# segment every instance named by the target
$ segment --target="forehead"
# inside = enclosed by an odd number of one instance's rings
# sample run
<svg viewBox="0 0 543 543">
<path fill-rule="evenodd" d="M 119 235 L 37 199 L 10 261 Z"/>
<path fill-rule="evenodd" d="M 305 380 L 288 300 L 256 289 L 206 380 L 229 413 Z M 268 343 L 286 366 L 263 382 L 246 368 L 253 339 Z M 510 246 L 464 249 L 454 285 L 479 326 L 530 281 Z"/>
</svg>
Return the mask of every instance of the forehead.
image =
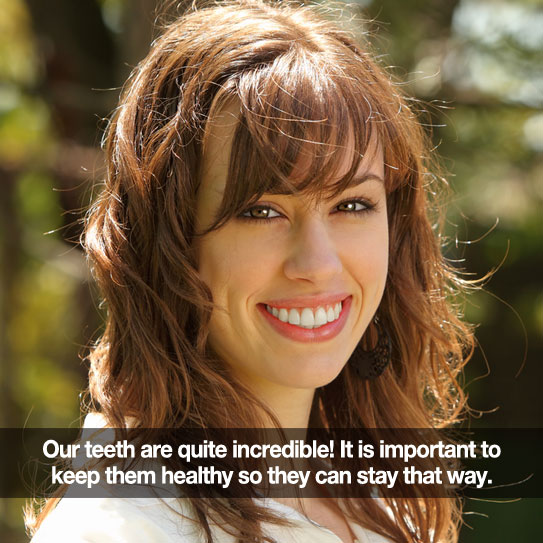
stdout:
<svg viewBox="0 0 543 543">
<path fill-rule="evenodd" d="M 334 187 L 350 174 L 351 179 L 342 188 L 358 184 L 370 176 L 384 180 L 384 170 L 382 149 L 375 135 L 370 141 L 362 153 L 356 148 L 352 127 L 349 127 L 344 141 L 331 145 L 324 145 L 320 142 L 310 141 L 300 144 L 296 158 L 293 162 L 287 179 L 278 180 L 270 186 L 261 187 L 255 177 L 261 176 L 261 172 L 250 169 L 238 173 L 237 179 L 232 180 L 238 185 L 253 184 L 255 189 L 263 189 L 262 192 L 287 193 L 303 191 L 311 192 L 311 184 L 307 182 L 308 172 L 310 172 L 317 156 L 320 161 L 326 162 L 326 153 L 331 161 L 334 154 L 334 161 L 325 184 L 320 185 L 322 195 Z M 234 144 L 240 128 L 240 103 L 232 101 L 220 110 L 208 121 L 203 142 L 203 156 L 200 179 L 202 192 L 206 193 L 206 197 L 222 198 L 235 167 L 233 153 Z M 241 150 L 250 153 L 251 149 Z"/>
</svg>

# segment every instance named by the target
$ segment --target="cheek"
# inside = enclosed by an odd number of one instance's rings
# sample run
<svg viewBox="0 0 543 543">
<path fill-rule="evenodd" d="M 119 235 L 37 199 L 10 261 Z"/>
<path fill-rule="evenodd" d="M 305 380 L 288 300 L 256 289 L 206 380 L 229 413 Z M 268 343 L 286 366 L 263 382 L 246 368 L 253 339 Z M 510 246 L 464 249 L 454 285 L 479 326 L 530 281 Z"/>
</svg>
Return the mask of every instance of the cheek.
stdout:
<svg viewBox="0 0 543 543">
<path fill-rule="evenodd" d="M 255 244 L 254 237 L 241 235 L 227 227 L 208 235 L 202 240 L 198 250 L 199 274 L 210 290 L 215 308 L 211 315 L 208 340 L 210 345 L 219 356 L 234 366 L 243 365 L 243 360 L 253 360 L 257 356 L 252 347 L 251 338 L 256 336 L 254 328 L 256 307 L 255 302 L 260 301 L 259 295 L 273 280 L 274 271 L 277 267 L 274 254 L 266 244 Z"/>
<path fill-rule="evenodd" d="M 217 231 L 206 236 L 202 241 L 199 247 L 198 254 L 199 272 L 202 279 L 211 291 L 214 303 L 220 306 L 226 306 L 228 287 L 239 275 L 238 265 L 240 261 L 237 253 L 235 244 L 231 244 Z"/>
<path fill-rule="evenodd" d="M 256 243 L 253 238 L 241 235 L 233 228 L 227 226 L 222 229 L 207 236 L 202 241 L 198 251 L 200 275 L 212 292 L 214 303 L 225 308 L 230 312 L 236 313 L 242 308 L 246 308 L 251 297 L 260 290 L 268 283 L 270 276 L 277 267 L 272 253 L 266 243 Z"/>
<path fill-rule="evenodd" d="M 240 262 L 235 243 L 230 243 L 228 238 L 222 235 L 221 231 L 209 233 L 202 239 L 198 248 L 198 268 L 201 278 L 210 290 L 215 308 L 212 313 L 209 325 L 209 331 L 208 342 L 219 356 L 225 357 L 224 338 L 230 337 L 228 324 L 232 310 L 229 304 L 232 292 L 236 292 L 236 281 L 243 272 L 239 268 Z"/>
<path fill-rule="evenodd" d="M 376 289 L 380 291 L 384 288 L 387 276 L 389 255 L 388 232 L 386 218 L 375 222 L 371 227 L 356 231 L 351 231 L 349 236 L 344 236 L 342 243 L 342 259 L 351 276 L 361 285 L 364 290 Z"/>
</svg>

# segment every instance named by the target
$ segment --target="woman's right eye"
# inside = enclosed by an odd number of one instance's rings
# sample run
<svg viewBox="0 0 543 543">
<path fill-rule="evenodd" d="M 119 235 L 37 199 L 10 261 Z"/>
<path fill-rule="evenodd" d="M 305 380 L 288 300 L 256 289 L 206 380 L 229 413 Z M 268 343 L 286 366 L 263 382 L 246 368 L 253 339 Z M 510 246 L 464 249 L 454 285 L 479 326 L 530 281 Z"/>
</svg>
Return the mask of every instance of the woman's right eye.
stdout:
<svg viewBox="0 0 543 543">
<path fill-rule="evenodd" d="M 251 219 L 262 220 L 270 219 L 282 216 L 271 207 L 259 205 L 251 207 L 241 214 L 241 218 L 242 217 Z"/>
</svg>

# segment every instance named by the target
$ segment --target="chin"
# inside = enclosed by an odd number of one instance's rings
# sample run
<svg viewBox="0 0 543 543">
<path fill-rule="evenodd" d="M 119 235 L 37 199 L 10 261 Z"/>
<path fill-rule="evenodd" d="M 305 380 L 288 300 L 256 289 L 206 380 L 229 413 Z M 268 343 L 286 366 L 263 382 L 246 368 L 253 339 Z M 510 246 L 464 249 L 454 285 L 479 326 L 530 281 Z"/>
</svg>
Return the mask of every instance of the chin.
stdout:
<svg viewBox="0 0 543 543">
<path fill-rule="evenodd" d="M 280 375 L 276 375 L 275 382 L 279 381 L 281 385 L 291 388 L 311 388 L 313 389 L 325 386 L 334 380 L 342 370 L 346 363 L 346 361 L 340 364 L 335 363 L 331 364 L 329 360 L 317 360 L 313 359 L 304 363 L 299 360 L 291 362 L 288 367 L 283 366 L 284 370 Z"/>
</svg>

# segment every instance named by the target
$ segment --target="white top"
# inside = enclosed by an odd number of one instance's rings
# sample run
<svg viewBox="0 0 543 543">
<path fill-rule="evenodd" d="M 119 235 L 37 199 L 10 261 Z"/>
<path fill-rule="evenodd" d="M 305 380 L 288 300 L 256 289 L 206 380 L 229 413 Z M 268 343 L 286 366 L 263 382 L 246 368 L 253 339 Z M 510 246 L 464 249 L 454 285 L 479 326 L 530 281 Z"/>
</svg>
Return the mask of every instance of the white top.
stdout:
<svg viewBox="0 0 543 543">
<path fill-rule="evenodd" d="M 203 543 L 204 536 L 199 525 L 194 519 L 194 514 L 188 499 L 164 498 L 75 498 L 65 497 L 45 519 L 30 543 Z M 294 509 L 269 498 L 262 498 L 257 501 L 270 508 L 274 513 L 291 521 L 291 526 L 280 526 L 273 524 L 264 524 L 262 529 L 279 543 L 342 543 L 340 538 L 330 530 L 317 524 Z M 354 523 L 348 523 L 358 543 L 390 543 L 389 540 Z M 215 524 L 211 529 L 216 543 L 236 543 L 236 539 Z M 105 428 L 105 421 L 100 414 L 93 413 L 86 416 L 84 428 Z"/>
<path fill-rule="evenodd" d="M 46 518 L 30 543 L 203 543 L 204 537 L 199 526 L 194 520 L 188 500 L 144 498 L 64 498 Z M 318 525 L 290 507 L 270 499 L 261 500 L 277 514 L 290 520 L 293 526 L 281 526 L 266 524 L 263 527 L 266 534 L 272 537 L 279 543 L 341 543 L 340 538 L 328 529 Z M 389 540 L 354 523 L 349 523 L 357 543 L 390 543 Z M 235 538 L 217 526 L 211 526 L 216 543 L 236 543 Z"/>
</svg>

